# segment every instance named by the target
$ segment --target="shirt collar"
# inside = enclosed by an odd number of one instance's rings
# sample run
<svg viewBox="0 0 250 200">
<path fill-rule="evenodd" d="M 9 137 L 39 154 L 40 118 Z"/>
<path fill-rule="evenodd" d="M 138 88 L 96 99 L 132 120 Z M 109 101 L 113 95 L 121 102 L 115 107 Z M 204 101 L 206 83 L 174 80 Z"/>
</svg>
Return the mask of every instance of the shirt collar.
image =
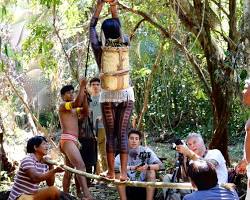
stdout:
<svg viewBox="0 0 250 200">
<path fill-rule="evenodd" d="M 34 153 L 31 153 L 29 154 L 31 158 L 32 157 L 36 162 L 39 162 L 37 158 Z"/>
</svg>

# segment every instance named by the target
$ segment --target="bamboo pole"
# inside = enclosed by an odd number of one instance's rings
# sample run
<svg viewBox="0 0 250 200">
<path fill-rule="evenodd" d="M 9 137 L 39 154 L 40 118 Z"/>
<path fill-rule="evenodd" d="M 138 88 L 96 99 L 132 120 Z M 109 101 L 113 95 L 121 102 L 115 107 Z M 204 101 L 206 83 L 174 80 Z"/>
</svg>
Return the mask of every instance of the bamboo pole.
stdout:
<svg viewBox="0 0 250 200">
<path fill-rule="evenodd" d="M 88 173 L 86 172 L 75 169 L 63 164 L 61 164 L 53 160 L 49 160 L 49 159 L 45 157 L 47 163 L 50 164 L 54 165 L 59 166 L 68 171 L 74 173 L 87 177 L 87 178 L 99 180 L 116 185 L 122 185 L 138 187 L 148 187 L 161 188 L 174 189 L 178 189 L 187 190 L 194 189 L 191 184 L 192 183 L 176 183 L 158 182 L 149 182 L 131 181 L 121 181 L 117 179 L 108 179 L 102 176 L 97 175 Z"/>
</svg>

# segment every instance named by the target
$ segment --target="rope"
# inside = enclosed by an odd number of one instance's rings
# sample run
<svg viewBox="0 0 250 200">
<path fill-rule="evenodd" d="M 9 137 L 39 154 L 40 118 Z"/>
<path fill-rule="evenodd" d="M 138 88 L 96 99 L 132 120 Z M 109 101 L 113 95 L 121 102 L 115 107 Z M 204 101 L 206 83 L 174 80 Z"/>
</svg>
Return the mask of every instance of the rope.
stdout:
<svg viewBox="0 0 250 200">
<path fill-rule="evenodd" d="M 90 41 L 88 41 L 87 55 L 85 66 L 85 79 L 87 75 L 88 62 L 89 58 Z"/>
<path fill-rule="evenodd" d="M 88 63 L 89 57 L 90 45 L 90 41 L 88 41 L 87 54 L 85 66 L 85 71 L 84 76 L 86 79 L 87 75 Z M 87 92 L 87 97 L 88 103 L 92 101 L 91 98 L 90 94 Z"/>
<path fill-rule="evenodd" d="M 68 166 L 46 158 L 47 163 L 54 165 L 59 166 L 68 171 L 72 173 L 78 174 L 86 177 L 92 179 L 100 180 L 106 182 L 111 183 L 115 185 L 120 185 L 122 184 L 127 186 L 142 187 L 150 187 L 159 188 L 178 189 L 187 190 L 194 189 L 191 184 L 192 183 L 175 183 L 157 182 L 149 182 L 131 181 L 121 181 L 117 179 L 113 179 L 113 180 L 97 175 L 88 173 L 80 170 L 74 169 Z"/>
</svg>

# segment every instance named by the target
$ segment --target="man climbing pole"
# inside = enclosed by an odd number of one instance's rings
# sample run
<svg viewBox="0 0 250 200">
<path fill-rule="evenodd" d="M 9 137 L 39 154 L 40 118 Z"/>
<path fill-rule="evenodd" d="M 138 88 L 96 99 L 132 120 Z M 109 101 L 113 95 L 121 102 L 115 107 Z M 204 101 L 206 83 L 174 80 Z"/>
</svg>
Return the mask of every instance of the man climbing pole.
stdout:
<svg viewBox="0 0 250 200">
<path fill-rule="evenodd" d="M 100 71 L 101 86 L 102 88 L 99 101 L 100 101 L 103 115 L 103 120 L 106 133 L 106 147 L 108 167 L 108 171 L 105 178 L 111 179 L 115 178 L 114 164 L 115 152 L 115 139 L 118 139 L 119 150 L 121 163 L 120 180 L 123 181 L 127 180 L 128 141 L 127 135 L 130 116 L 133 108 L 134 100 L 134 94 L 133 89 L 129 84 L 129 70 L 128 53 L 129 39 L 122 34 L 120 21 L 119 21 L 117 9 L 117 0 L 97 0 L 96 9 L 90 23 L 90 40 L 93 52 L 94 52 L 95 58 Z M 105 3 L 109 3 L 112 16 L 112 18 L 104 20 L 101 27 L 101 37 L 102 41 L 99 40 L 96 28 L 97 22 L 101 11 Z"/>
</svg>

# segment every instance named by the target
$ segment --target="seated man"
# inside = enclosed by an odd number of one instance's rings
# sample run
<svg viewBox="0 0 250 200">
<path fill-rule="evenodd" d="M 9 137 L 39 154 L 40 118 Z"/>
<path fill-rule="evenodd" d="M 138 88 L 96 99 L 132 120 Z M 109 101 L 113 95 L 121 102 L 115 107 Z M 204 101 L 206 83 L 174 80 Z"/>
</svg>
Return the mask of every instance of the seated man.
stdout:
<svg viewBox="0 0 250 200">
<path fill-rule="evenodd" d="M 188 168 L 188 174 L 191 179 L 192 185 L 198 189 L 199 190 L 185 196 L 183 200 L 211 200 L 209 199 L 216 200 L 238 200 L 239 198 L 237 194 L 233 188 L 229 188 L 227 189 L 218 185 L 218 180 L 216 170 L 214 166 L 215 165 L 210 162 L 205 160 L 203 160 L 197 159 L 199 160 L 191 161 L 191 162 Z"/>
<path fill-rule="evenodd" d="M 156 170 L 158 170 L 162 167 L 162 163 L 153 151 L 147 147 L 140 146 L 142 136 L 140 131 L 132 129 L 128 134 L 128 145 L 129 149 L 127 167 L 128 172 L 128 176 L 131 181 L 155 181 L 156 177 Z M 127 187 L 123 185 L 119 185 L 118 188 L 119 195 L 121 200 L 131 199 L 130 194 L 133 190 L 136 192 L 131 195 L 135 199 L 143 199 L 152 200 L 154 195 L 154 188 L 146 188 L 146 196 L 145 193 L 145 188 L 135 188 Z M 118 154 L 115 159 L 115 167 L 116 171 L 120 171 L 120 154 Z M 119 173 L 115 175 L 119 178 Z"/>
<path fill-rule="evenodd" d="M 62 168 L 58 167 L 54 169 L 52 165 L 48 165 L 44 163 L 43 156 L 47 155 L 48 149 L 48 144 L 46 138 L 42 136 L 35 136 L 28 140 L 27 147 L 27 153 L 29 153 L 21 162 L 20 167 L 15 178 L 13 187 L 12 188 L 8 200 L 48 200 L 46 199 L 54 200 L 58 200 L 60 195 L 60 191 L 53 185 L 55 180 L 55 175 L 57 172 L 61 172 L 65 171 Z M 39 183 L 46 180 L 48 187 L 44 189 L 39 189 Z"/>
<path fill-rule="evenodd" d="M 218 149 L 208 150 L 205 145 L 201 135 L 197 133 L 190 133 L 187 138 L 186 142 L 188 146 L 182 145 L 177 145 L 176 148 L 177 151 L 187 157 L 191 160 L 204 159 L 209 161 L 214 164 L 216 171 L 218 179 L 218 183 L 227 183 L 228 181 L 228 173 L 225 160 L 223 156 L 219 150 Z"/>
</svg>

